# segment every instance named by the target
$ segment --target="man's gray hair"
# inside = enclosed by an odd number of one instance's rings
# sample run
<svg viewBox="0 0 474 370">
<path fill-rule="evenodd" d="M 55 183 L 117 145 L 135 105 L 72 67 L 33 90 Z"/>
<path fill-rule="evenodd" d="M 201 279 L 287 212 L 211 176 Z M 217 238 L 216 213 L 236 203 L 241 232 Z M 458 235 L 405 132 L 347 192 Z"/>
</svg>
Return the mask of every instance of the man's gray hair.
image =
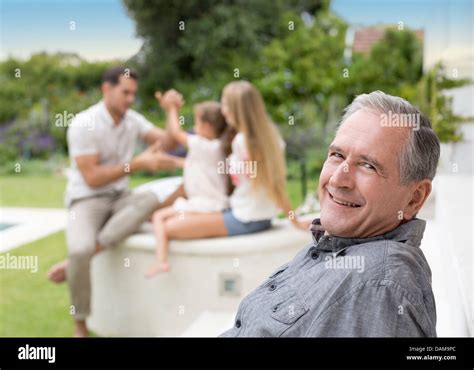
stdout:
<svg viewBox="0 0 474 370">
<path fill-rule="evenodd" d="M 362 94 L 357 96 L 353 101 L 345 110 L 340 125 L 342 125 L 350 115 L 361 109 L 367 109 L 381 114 L 381 117 L 393 117 L 401 114 L 409 118 L 416 117 L 417 126 L 409 130 L 410 133 L 400 153 L 400 184 L 405 185 L 425 179 L 433 180 L 435 175 L 440 153 L 440 143 L 438 138 L 434 131 L 428 118 L 419 110 L 403 98 L 389 95 L 381 91 L 375 91 L 368 94 Z M 399 115 L 396 121 L 398 125 L 402 126 L 398 120 Z M 385 122 L 386 125 L 390 127 L 390 123 Z M 401 123 L 407 123 L 406 120 Z"/>
</svg>

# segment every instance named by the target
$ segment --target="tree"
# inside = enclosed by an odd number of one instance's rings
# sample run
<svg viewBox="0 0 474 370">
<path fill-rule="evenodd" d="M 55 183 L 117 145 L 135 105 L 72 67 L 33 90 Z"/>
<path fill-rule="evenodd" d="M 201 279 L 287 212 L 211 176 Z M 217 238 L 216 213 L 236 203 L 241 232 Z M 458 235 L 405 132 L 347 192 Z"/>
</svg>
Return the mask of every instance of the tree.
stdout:
<svg viewBox="0 0 474 370">
<path fill-rule="evenodd" d="M 326 157 L 326 148 L 333 129 L 329 113 L 341 92 L 341 81 L 343 74 L 343 57 L 345 42 L 346 23 L 326 9 L 313 15 L 306 13 L 301 16 L 291 12 L 284 13 L 279 22 L 281 30 L 279 37 L 274 39 L 263 49 L 260 64 L 260 75 L 256 76 L 255 81 L 263 95 L 273 119 L 278 122 L 286 140 L 288 158 L 298 162 L 298 167 L 290 164 L 289 173 L 293 177 L 297 171 L 302 182 L 302 194 L 306 195 L 306 181 L 307 171 L 313 177 L 320 170 Z M 306 167 L 309 162 L 309 172 Z"/>
<path fill-rule="evenodd" d="M 456 87 L 463 86 L 472 82 L 468 79 L 452 79 L 447 77 L 444 67 L 441 63 L 436 63 L 423 77 L 418 86 L 418 95 L 416 101 L 422 111 L 428 115 L 433 127 L 441 142 L 455 142 L 461 140 L 462 136 L 459 131 L 459 124 L 473 119 L 473 117 L 465 117 L 457 115 L 453 112 L 452 105 L 452 98 L 442 92 Z"/>
<path fill-rule="evenodd" d="M 280 33 L 277 21 L 282 13 L 289 10 L 299 13 L 306 11 L 313 14 L 323 6 L 328 6 L 327 0 L 277 0 L 269 2 L 268 0 L 180 0 L 171 2 L 163 1 L 151 2 L 144 0 L 123 0 L 130 17 L 135 20 L 137 34 L 145 40 L 141 51 L 133 60 L 141 73 L 141 90 L 143 99 L 151 102 L 154 89 L 175 87 L 182 81 L 196 81 L 211 73 L 227 72 L 230 77 L 238 59 L 257 60 L 261 49 Z"/>
<path fill-rule="evenodd" d="M 273 113 L 276 119 L 288 123 L 288 116 L 294 116 L 295 120 L 301 119 L 301 124 L 308 125 L 314 123 L 314 116 L 309 119 L 303 117 L 305 110 L 304 106 L 308 104 L 316 109 L 315 114 L 326 115 L 329 109 L 331 96 L 340 92 L 343 66 L 343 55 L 345 43 L 345 33 L 347 25 L 339 18 L 327 11 L 320 11 L 314 16 L 307 14 L 303 17 L 291 12 L 286 12 L 280 21 L 282 37 L 276 38 L 263 50 L 261 63 L 262 76 L 257 83 L 270 106 L 279 107 Z M 326 116 L 320 120 L 326 123 Z"/>
<path fill-rule="evenodd" d="M 385 33 L 383 38 L 373 46 L 369 55 L 354 54 L 352 63 L 349 68 L 349 78 L 345 79 L 345 89 L 350 100 L 358 94 L 370 92 L 376 90 L 380 90 L 393 95 L 399 95 L 406 85 L 415 85 L 422 77 L 422 69 L 423 57 L 422 52 L 423 48 L 421 43 L 414 32 L 408 29 L 400 30 L 396 28 L 388 28 Z"/>
</svg>

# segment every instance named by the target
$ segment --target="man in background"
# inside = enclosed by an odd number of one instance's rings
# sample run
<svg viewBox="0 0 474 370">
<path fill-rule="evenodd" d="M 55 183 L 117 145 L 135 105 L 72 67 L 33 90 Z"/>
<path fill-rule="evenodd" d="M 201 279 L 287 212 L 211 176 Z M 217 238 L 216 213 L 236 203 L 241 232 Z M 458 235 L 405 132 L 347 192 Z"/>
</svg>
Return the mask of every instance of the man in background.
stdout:
<svg viewBox="0 0 474 370">
<path fill-rule="evenodd" d="M 166 131 L 156 127 L 142 115 L 130 109 L 135 99 L 138 85 L 138 74 L 131 69 L 119 66 L 109 69 L 104 73 L 101 86 L 103 98 L 100 102 L 76 115 L 71 124 L 67 134 L 68 147 L 71 166 L 65 197 L 65 202 L 68 209 L 68 221 L 66 233 L 68 252 L 68 259 L 59 263 L 51 268 L 48 274 L 50 280 L 57 283 L 67 280 L 69 287 L 72 304 L 71 311 L 75 321 L 75 336 L 80 337 L 88 336 L 86 320 L 91 310 L 91 287 L 90 266 L 92 257 L 103 249 L 112 247 L 137 230 L 141 223 L 148 219 L 154 210 L 163 206 L 152 192 L 131 193 L 128 187 L 129 175 L 136 171 L 147 171 L 152 172 L 181 167 L 184 160 L 164 153 L 177 145 Z M 134 157 L 135 147 L 139 140 L 149 145 L 146 150 Z"/>
</svg>

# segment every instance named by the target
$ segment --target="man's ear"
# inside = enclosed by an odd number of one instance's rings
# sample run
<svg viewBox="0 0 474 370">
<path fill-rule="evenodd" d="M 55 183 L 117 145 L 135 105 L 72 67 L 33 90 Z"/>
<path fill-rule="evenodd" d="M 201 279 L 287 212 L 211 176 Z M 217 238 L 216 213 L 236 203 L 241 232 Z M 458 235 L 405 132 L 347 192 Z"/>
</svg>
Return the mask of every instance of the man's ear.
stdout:
<svg viewBox="0 0 474 370">
<path fill-rule="evenodd" d="M 424 179 L 414 185 L 411 198 L 408 204 L 404 213 L 404 219 L 411 220 L 417 214 L 422 207 L 431 192 L 432 188 L 432 182 L 428 179 Z"/>
</svg>

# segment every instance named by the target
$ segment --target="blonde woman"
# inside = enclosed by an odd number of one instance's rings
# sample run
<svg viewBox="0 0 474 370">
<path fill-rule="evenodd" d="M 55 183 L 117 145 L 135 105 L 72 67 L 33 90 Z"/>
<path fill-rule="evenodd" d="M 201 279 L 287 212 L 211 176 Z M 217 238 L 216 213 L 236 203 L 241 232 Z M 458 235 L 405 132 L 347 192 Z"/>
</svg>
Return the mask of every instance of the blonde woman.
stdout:
<svg viewBox="0 0 474 370">
<path fill-rule="evenodd" d="M 232 141 L 232 153 L 216 170 L 230 175 L 235 189 L 230 196 L 230 208 L 224 211 L 201 214 L 189 214 L 184 217 L 176 217 L 168 218 L 164 225 L 165 231 L 170 239 L 190 239 L 206 237 L 232 236 L 262 231 L 271 227 L 271 220 L 282 210 L 289 218 L 293 225 L 304 230 L 308 230 L 309 223 L 299 221 L 293 214 L 291 206 L 286 193 L 286 167 L 284 153 L 284 143 L 275 126 L 269 118 L 262 97 L 258 91 L 249 81 L 236 81 L 230 83 L 224 88 L 221 101 L 222 112 L 227 122 L 237 132 Z M 179 104 L 166 104 L 167 109 L 178 109 Z"/>
</svg>

